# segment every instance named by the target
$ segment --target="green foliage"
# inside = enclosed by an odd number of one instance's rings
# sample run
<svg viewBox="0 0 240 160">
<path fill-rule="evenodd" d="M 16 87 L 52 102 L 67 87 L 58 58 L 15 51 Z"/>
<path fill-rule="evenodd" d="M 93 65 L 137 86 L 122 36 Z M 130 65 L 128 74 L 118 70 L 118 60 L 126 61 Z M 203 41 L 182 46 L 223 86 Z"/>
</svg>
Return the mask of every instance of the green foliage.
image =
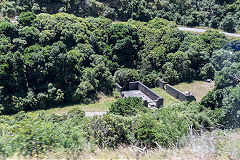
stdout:
<svg viewBox="0 0 240 160">
<path fill-rule="evenodd" d="M 220 28 L 224 30 L 225 31 L 229 32 L 233 32 L 234 34 L 235 30 L 235 23 L 236 23 L 233 17 L 229 16 L 226 16 L 222 21 L 220 25 Z"/>
<path fill-rule="evenodd" d="M 84 112 L 78 110 L 74 110 L 65 115 L 43 115 L 42 113 L 36 114 L 30 114 L 26 115 L 23 111 L 11 117 L 7 117 L 2 116 L 0 124 L 1 124 L 0 135 L 0 154 L 4 157 L 13 156 L 14 152 L 15 153 L 26 156 L 40 156 L 41 154 L 45 154 L 51 150 L 56 148 L 63 149 L 67 152 L 76 151 L 81 151 L 85 142 L 84 133 L 82 129 L 78 125 L 83 123 Z"/>
<path fill-rule="evenodd" d="M 237 86 L 231 89 L 229 94 L 225 95 L 223 99 L 223 104 L 224 116 L 223 121 L 222 123 L 228 128 L 239 128 L 240 126 L 240 85 L 238 84 Z"/>
<path fill-rule="evenodd" d="M 18 22 L 22 25 L 25 26 L 30 26 L 35 18 L 36 18 L 36 15 L 32 12 L 22 12 L 19 16 Z"/>
<path fill-rule="evenodd" d="M 18 150 L 18 151 L 24 155 L 28 155 L 39 154 L 44 151 L 47 150 L 51 149 L 52 145 L 54 145 L 55 140 L 57 135 L 54 134 L 54 128 L 51 123 L 47 123 L 43 121 L 39 121 L 37 116 L 36 119 L 27 119 L 21 122 L 14 127 L 12 129 L 14 135 L 15 133 L 16 137 L 16 138 L 13 142 Z"/>
<path fill-rule="evenodd" d="M 114 79 L 115 82 L 120 84 L 121 86 L 125 88 L 128 87 L 129 82 L 134 82 L 139 80 L 139 76 L 137 71 L 133 69 L 128 69 L 122 68 L 124 69 L 119 69 L 119 70 L 115 72 Z"/>
<path fill-rule="evenodd" d="M 238 116 L 239 108 L 239 99 L 238 95 L 239 85 L 239 79 L 240 75 L 239 74 L 240 60 L 238 44 L 238 40 L 235 40 L 226 45 L 223 49 L 213 52 L 212 58 L 212 62 L 216 70 L 215 77 L 214 75 L 215 83 L 215 88 L 210 92 L 202 99 L 201 104 L 202 104 L 213 109 L 220 110 L 222 111 L 222 114 L 218 116 L 221 117 L 221 123 L 223 128 L 234 128 L 239 127 L 239 114 Z"/>
<path fill-rule="evenodd" d="M 101 117 L 95 117 L 90 119 L 91 122 L 85 125 L 86 135 L 89 141 L 92 141 L 101 147 L 116 147 L 121 144 L 128 144 L 132 142 L 134 142 L 134 136 L 132 132 L 131 131 L 132 118 L 126 118 L 119 115 L 116 115 L 108 114 Z"/>
<path fill-rule="evenodd" d="M 157 72 L 153 72 L 149 74 L 145 76 L 144 75 L 142 79 L 141 77 L 141 82 L 147 86 L 152 88 L 156 86 L 157 86 L 157 81 L 159 78 L 158 74 L 155 73 Z"/>
<path fill-rule="evenodd" d="M 196 132 L 203 129 L 207 129 L 214 126 L 220 120 L 216 117 L 222 113 L 213 111 L 202 106 L 195 102 L 189 104 L 185 103 L 180 103 L 164 108 L 152 110 L 148 110 L 142 106 L 142 101 L 138 98 L 125 99 L 125 102 L 119 100 L 112 105 L 115 106 L 121 103 L 121 104 L 104 116 L 84 117 L 84 112 L 77 108 L 70 111 L 66 114 L 46 114 L 46 112 L 27 113 L 21 112 L 12 116 L 0 116 L 0 152 L 3 157 L 7 157 L 20 154 L 27 156 L 40 156 L 49 152 L 53 152 L 60 149 L 66 153 L 75 153 L 80 154 L 87 143 L 90 145 L 97 145 L 100 147 L 110 147 L 114 148 L 120 145 L 138 144 L 140 146 L 156 147 L 156 143 L 162 146 L 180 146 L 184 145 L 186 141 L 186 137 L 192 129 Z M 130 113 L 126 113 L 124 109 L 124 114 L 120 115 L 120 109 L 130 103 L 135 110 Z M 136 104 L 139 104 L 137 109 Z"/>
<path fill-rule="evenodd" d="M 179 145 L 184 145 L 181 138 L 185 138 L 186 134 L 190 132 L 190 128 L 197 130 L 199 130 L 205 127 L 207 128 L 213 126 L 219 120 L 214 118 L 216 113 L 194 102 L 189 104 L 182 104 L 182 103 L 171 105 L 173 106 L 163 108 L 156 111 L 145 114 L 140 114 L 136 119 L 134 131 L 138 140 L 144 145 L 148 145 L 152 146 L 156 145 L 156 141 L 160 145 L 166 146 Z"/>
<path fill-rule="evenodd" d="M 235 0 L 228 1 L 210 0 L 194 1 L 196 0 L 181 1 L 183 0 L 162 1 L 132 0 L 130 5 L 128 0 L 115 0 L 114 2 L 109 0 L 99 0 L 87 2 L 77 1 L 73 1 L 61 0 L 56 2 L 52 0 L 46 1 L 39 1 L 21 0 L 17 2 L 13 0 L 4 0 L 0 5 L 1 12 L 5 16 L 13 17 L 18 15 L 23 12 L 46 13 L 54 14 L 56 13 L 63 12 L 75 15 L 79 17 L 96 17 L 103 16 L 110 19 L 115 20 L 126 21 L 133 16 L 134 20 L 144 21 L 146 22 L 151 20 L 156 17 L 163 18 L 169 20 L 174 21 L 178 24 L 190 26 L 203 26 L 217 28 L 221 28 L 225 29 L 229 31 L 233 31 L 234 27 L 239 28 L 239 1 Z"/>
<path fill-rule="evenodd" d="M 139 113 L 140 112 L 146 112 L 147 110 L 147 109 L 143 104 L 143 100 L 142 102 L 141 98 L 133 97 L 129 97 L 127 98 L 119 99 L 111 105 L 110 110 L 109 108 L 109 113 L 112 113 L 117 115 L 128 116 L 135 115 Z"/>
<path fill-rule="evenodd" d="M 137 33 L 137 29 L 133 27 L 130 25 L 123 23 L 119 23 L 117 24 L 113 24 L 107 31 L 108 38 L 107 45 L 108 43 L 107 49 L 109 49 L 105 51 L 105 53 L 113 62 L 117 62 L 121 67 L 128 67 L 128 68 L 136 66 L 136 64 L 138 60 L 138 55 L 137 53 L 140 46 L 139 41 L 139 37 Z"/>
<path fill-rule="evenodd" d="M 213 31 L 209 31 L 199 36 L 185 33 L 176 28 L 176 23 L 160 18 L 149 19 L 148 11 L 141 12 L 133 16 L 150 20 L 151 21 L 147 22 L 141 22 L 133 20 L 121 23 L 112 23 L 112 21 L 103 17 L 95 18 L 81 18 L 65 13 L 50 14 L 44 13 L 36 15 L 31 12 L 22 12 L 19 19 L 20 24 L 16 24 L 10 23 L 8 19 L 0 19 L 0 81 L 1 87 L 0 98 L 1 114 L 11 114 L 23 110 L 47 109 L 56 105 L 68 102 L 81 103 L 88 103 L 96 99 L 98 93 L 102 92 L 111 96 L 114 86 L 114 82 L 118 83 L 126 89 L 129 82 L 139 80 L 150 87 L 156 86 L 156 80 L 160 77 L 169 83 L 174 84 L 185 81 L 191 81 L 195 79 L 201 79 L 212 78 L 215 73 L 215 67 L 217 71 L 222 67 L 228 66 L 232 59 L 238 59 L 238 54 L 223 54 L 214 51 L 222 47 L 226 42 L 226 36 Z M 216 60 L 221 59 L 221 55 L 232 57 L 222 64 Z M 127 0 L 120 3 L 128 5 Z M 139 1 L 134 1 L 133 4 L 139 4 Z M 238 42 L 231 42 L 232 46 Z M 142 0 L 141 4 L 146 2 Z M 37 1 L 34 5 L 37 7 Z M 41 5 L 38 6 L 43 9 Z"/>
<path fill-rule="evenodd" d="M 18 36 L 16 35 L 18 34 L 16 26 L 10 22 L 6 21 L 0 21 L 0 34 L 2 34 L 6 36 L 6 37 L 10 37 L 12 39 Z"/>
<path fill-rule="evenodd" d="M 68 117 L 69 118 L 76 119 L 80 119 L 84 117 L 85 117 L 85 112 L 78 108 L 76 108 L 71 110 L 67 113 Z"/>
<path fill-rule="evenodd" d="M 15 5 L 16 3 L 11 1 L 7 1 L 4 3 L 1 2 L 0 8 L 1 10 L 1 14 L 2 12 L 4 16 L 13 17 L 15 14 L 16 16 L 16 6 Z"/>
</svg>

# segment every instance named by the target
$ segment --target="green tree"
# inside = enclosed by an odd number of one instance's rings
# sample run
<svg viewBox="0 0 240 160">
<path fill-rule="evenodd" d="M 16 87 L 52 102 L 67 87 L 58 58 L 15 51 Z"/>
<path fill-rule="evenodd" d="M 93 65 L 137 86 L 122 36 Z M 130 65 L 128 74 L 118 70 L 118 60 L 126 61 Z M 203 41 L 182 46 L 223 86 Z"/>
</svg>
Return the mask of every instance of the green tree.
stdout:
<svg viewBox="0 0 240 160">
<path fill-rule="evenodd" d="M 30 26 L 33 22 L 33 21 L 36 17 L 36 15 L 32 12 L 22 12 L 19 16 L 18 22 L 22 25 L 25 26 Z"/>
<path fill-rule="evenodd" d="M 220 28 L 224 30 L 224 31 L 231 32 L 235 32 L 235 22 L 234 18 L 229 15 L 225 17 L 222 21 L 220 25 Z"/>
<path fill-rule="evenodd" d="M 111 60 L 117 62 L 120 66 L 127 67 L 132 67 L 136 66 L 138 59 L 138 54 L 137 54 L 139 46 L 139 38 L 136 29 L 130 25 L 123 23 L 113 24 L 107 31 L 108 39 L 108 45 L 111 47 L 110 52 L 105 51 L 107 56 L 109 56 Z"/>
<path fill-rule="evenodd" d="M 130 81 L 131 82 L 137 81 L 139 80 L 139 76 L 137 71 L 133 69 L 128 69 L 122 68 L 124 69 L 119 69 L 119 70 L 115 72 L 114 77 L 114 79 L 115 83 L 119 83 L 122 87 L 127 88 Z"/>
<path fill-rule="evenodd" d="M 238 128 L 240 125 L 240 85 L 238 84 L 237 86 L 231 89 L 230 93 L 224 96 L 223 100 L 223 104 L 224 116 L 223 123 L 224 123 L 226 127 L 233 128 Z"/>
<path fill-rule="evenodd" d="M 147 110 L 147 109 L 143 104 L 143 102 L 141 98 L 133 97 L 127 97 L 129 98 L 119 99 L 111 105 L 110 110 L 109 108 L 109 113 L 112 113 L 117 115 L 128 116 L 135 115 L 139 113 L 140 112 L 146 112 Z"/>
</svg>

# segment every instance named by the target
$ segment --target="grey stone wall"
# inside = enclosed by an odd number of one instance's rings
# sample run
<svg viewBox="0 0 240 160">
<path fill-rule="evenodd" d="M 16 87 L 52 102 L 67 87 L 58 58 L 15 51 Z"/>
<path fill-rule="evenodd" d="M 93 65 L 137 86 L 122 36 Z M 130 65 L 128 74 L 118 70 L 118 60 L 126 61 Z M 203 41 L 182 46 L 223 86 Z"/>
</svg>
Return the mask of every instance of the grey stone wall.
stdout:
<svg viewBox="0 0 240 160">
<path fill-rule="evenodd" d="M 138 83 L 138 89 L 145 94 L 151 99 L 156 102 L 156 107 L 159 107 L 163 106 L 163 98 L 158 95 L 146 86 L 140 82 L 136 82 Z"/>
<path fill-rule="evenodd" d="M 129 90 L 138 90 L 139 89 L 138 86 L 138 82 L 129 82 Z"/>
<path fill-rule="evenodd" d="M 186 95 L 182 93 L 179 91 L 178 92 L 178 99 L 181 101 L 186 101 Z"/>
<path fill-rule="evenodd" d="M 160 79 L 158 81 L 158 86 L 163 89 L 165 90 L 165 87 L 167 83 Z"/>
<path fill-rule="evenodd" d="M 178 90 L 171 86 L 172 85 L 167 84 L 166 87 L 166 92 L 177 99 L 179 99 L 181 101 L 187 101 L 191 102 L 195 100 L 196 102 L 196 98 L 192 95 L 189 95 L 182 92 Z"/>
<path fill-rule="evenodd" d="M 156 106 L 158 108 L 163 107 L 164 101 L 164 99 L 162 98 L 157 98 L 159 99 L 155 100 Z"/>
<path fill-rule="evenodd" d="M 145 94 L 150 98 L 153 100 L 156 100 L 157 98 L 161 98 L 160 97 L 146 86 L 140 82 L 138 82 L 138 89 Z"/>
<path fill-rule="evenodd" d="M 191 101 L 196 101 L 196 100 L 195 96 L 191 95 L 186 95 L 186 101 L 193 102 Z"/>
<path fill-rule="evenodd" d="M 145 102 L 142 104 L 146 107 L 148 107 L 148 103 L 147 100 L 142 101 Z"/>
<path fill-rule="evenodd" d="M 123 87 L 121 86 L 119 85 L 121 84 L 116 83 L 115 85 L 119 92 L 121 93 L 123 91 Z"/>
<path fill-rule="evenodd" d="M 175 98 L 178 99 L 178 92 L 180 92 L 171 86 L 172 85 L 167 84 L 166 87 L 166 92 Z"/>
<path fill-rule="evenodd" d="M 134 90 L 139 90 L 147 96 L 153 101 L 156 103 L 156 107 L 158 107 L 158 108 L 163 106 L 164 99 L 158 95 L 146 86 L 140 82 L 138 81 L 136 82 L 129 82 L 129 91 Z M 124 98 L 125 97 L 124 92 L 128 92 L 127 90 L 125 91 L 124 91 L 123 87 L 122 87 L 117 83 L 116 82 L 116 87 L 121 94 L 121 96 Z M 148 107 L 148 102 L 146 99 L 144 102 L 144 106 Z"/>
</svg>

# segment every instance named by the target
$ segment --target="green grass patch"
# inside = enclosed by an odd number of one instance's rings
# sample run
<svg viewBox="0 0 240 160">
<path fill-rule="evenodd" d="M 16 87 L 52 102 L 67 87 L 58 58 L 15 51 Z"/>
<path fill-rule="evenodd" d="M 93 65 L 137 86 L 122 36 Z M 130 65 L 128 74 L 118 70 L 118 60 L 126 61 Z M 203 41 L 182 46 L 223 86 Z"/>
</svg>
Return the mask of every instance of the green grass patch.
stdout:
<svg viewBox="0 0 240 160">
<path fill-rule="evenodd" d="M 67 105 L 63 107 L 58 107 L 46 110 L 41 110 L 30 112 L 28 112 L 29 114 L 41 112 L 49 114 L 65 114 L 69 111 L 74 108 L 79 108 L 84 111 L 87 112 L 104 112 L 108 111 L 110 107 L 113 102 L 116 102 L 117 99 L 111 96 L 99 95 L 99 99 L 95 102 L 88 104 Z M 191 83 L 181 83 L 177 85 L 173 86 L 182 92 L 186 91 L 190 91 L 196 97 L 197 101 L 200 101 L 208 92 L 214 88 L 214 83 L 210 83 L 201 81 L 195 81 Z M 170 95 L 164 90 L 158 87 L 154 88 L 152 88 L 152 90 L 162 97 L 164 98 L 164 106 L 166 106 L 171 105 L 180 101 L 176 99 Z"/>
<path fill-rule="evenodd" d="M 164 90 L 160 88 L 152 88 L 152 90 L 160 96 L 164 98 L 164 106 L 166 106 L 171 105 L 178 102 L 181 102 L 170 95 Z"/>
<path fill-rule="evenodd" d="M 102 96 L 99 96 L 99 100 L 95 102 L 88 104 L 81 104 L 71 105 L 67 105 L 63 107 L 59 107 L 53 108 L 46 110 L 40 110 L 26 113 L 28 114 L 37 113 L 42 112 L 40 113 L 55 114 L 66 114 L 66 113 L 74 108 L 78 108 L 86 112 L 104 112 L 108 111 L 112 103 L 116 101 L 116 98 L 107 96 L 100 95 Z"/>
</svg>

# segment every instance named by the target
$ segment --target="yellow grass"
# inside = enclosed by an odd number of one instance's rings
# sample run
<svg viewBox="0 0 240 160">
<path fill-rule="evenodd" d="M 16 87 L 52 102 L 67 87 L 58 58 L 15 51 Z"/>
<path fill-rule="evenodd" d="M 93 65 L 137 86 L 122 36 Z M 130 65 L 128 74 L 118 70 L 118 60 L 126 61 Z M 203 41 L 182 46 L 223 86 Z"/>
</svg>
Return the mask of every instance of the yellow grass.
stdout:
<svg viewBox="0 0 240 160">
<path fill-rule="evenodd" d="M 199 102 L 208 92 L 214 88 L 214 82 L 210 83 L 202 81 L 195 81 L 192 83 L 181 83 L 177 85 L 173 86 L 177 89 L 183 92 L 188 91 L 189 91 L 195 96 L 197 101 Z"/>
</svg>

